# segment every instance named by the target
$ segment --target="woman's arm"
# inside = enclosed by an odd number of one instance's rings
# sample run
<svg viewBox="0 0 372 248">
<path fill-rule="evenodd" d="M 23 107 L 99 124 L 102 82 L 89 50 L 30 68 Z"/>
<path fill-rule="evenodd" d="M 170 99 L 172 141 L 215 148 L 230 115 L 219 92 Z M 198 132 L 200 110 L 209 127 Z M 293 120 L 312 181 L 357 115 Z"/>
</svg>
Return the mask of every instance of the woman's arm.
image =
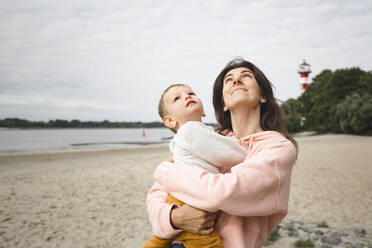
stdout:
<svg viewBox="0 0 372 248">
<path fill-rule="evenodd" d="M 173 228 L 170 221 L 170 215 L 171 211 L 174 206 L 166 203 L 166 201 L 168 194 L 160 184 L 154 182 L 154 184 L 148 193 L 146 201 L 146 204 L 149 218 L 154 234 L 162 238 L 169 239 L 177 235 L 180 231 Z"/>
<path fill-rule="evenodd" d="M 232 215 L 249 216 L 265 216 L 280 212 L 286 212 L 288 206 L 289 186 L 291 171 L 293 165 L 295 161 L 296 151 L 292 143 L 288 142 L 283 142 L 275 143 L 264 150 L 232 168 L 231 173 L 223 174 L 213 174 L 198 168 L 175 164 L 162 163 L 155 172 L 154 177 L 155 181 L 164 185 L 165 189 L 177 198 L 190 205 L 213 212 L 219 210 L 224 211 Z"/>
</svg>

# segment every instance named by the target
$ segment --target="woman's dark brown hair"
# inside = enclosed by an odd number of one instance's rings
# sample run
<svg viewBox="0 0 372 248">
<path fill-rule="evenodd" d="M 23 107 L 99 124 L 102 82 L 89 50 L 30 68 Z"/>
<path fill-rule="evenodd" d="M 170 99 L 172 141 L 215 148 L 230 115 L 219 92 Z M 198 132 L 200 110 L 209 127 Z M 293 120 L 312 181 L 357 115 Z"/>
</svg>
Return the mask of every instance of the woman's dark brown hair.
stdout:
<svg viewBox="0 0 372 248">
<path fill-rule="evenodd" d="M 272 85 L 261 70 L 253 64 L 247 61 L 242 58 L 238 57 L 229 62 L 216 78 L 213 89 L 213 102 L 216 118 L 219 125 L 218 130 L 219 131 L 226 129 L 232 130 L 232 124 L 229 110 L 224 111 L 223 88 L 225 75 L 232 69 L 243 67 L 252 71 L 261 91 L 261 96 L 266 99 L 266 102 L 261 104 L 260 111 L 260 122 L 262 130 L 267 131 L 276 131 L 282 134 L 295 145 L 297 151 L 298 147 L 297 143 L 286 129 L 283 120 L 283 115 L 284 115 L 275 99 L 273 94 Z"/>
</svg>

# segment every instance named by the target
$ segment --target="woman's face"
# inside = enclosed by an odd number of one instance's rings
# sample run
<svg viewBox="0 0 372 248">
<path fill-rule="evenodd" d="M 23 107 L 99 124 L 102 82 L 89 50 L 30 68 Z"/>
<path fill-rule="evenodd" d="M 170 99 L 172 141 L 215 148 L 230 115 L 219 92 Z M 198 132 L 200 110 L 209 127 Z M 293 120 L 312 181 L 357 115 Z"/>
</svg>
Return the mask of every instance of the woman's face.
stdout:
<svg viewBox="0 0 372 248">
<path fill-rule="evenodd" d="M 223 85 L 223 97 L 225 105 L 225 110 L 232 110 L 235 108 L 244 106 L 249 107 L 255 107 L 261 102 L 265 102 L 265 99 L 261 97 L 260 87 L 259 86 L 252 71 L 244 67 L 240 67 L 231 70 L 227 72 L 224 78 Z"/>
</svg>

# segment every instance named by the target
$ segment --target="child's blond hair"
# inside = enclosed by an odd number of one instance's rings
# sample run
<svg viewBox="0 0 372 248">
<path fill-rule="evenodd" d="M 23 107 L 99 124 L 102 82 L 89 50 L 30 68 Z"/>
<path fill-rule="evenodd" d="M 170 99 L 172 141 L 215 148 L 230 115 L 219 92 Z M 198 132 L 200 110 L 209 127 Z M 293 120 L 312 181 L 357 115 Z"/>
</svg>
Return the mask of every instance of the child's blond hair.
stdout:
<svg viewBox="0 0 372 248">
<path fill-rule="evenodd" d="M 168 114 L 166 108 L 164 101 L 164 96 L 171 88 L 176 87 L 189 87 L 189 86 L 185 84 L 181 84 L 179 83 L 177 84 L 173 84 L 166 88 L 162 94 L 158 104 L 158 113 L 162 120 Z M 171 128 L 169 129 L 176 133 L 176 130 L 175 130 Z"/>
</svg>

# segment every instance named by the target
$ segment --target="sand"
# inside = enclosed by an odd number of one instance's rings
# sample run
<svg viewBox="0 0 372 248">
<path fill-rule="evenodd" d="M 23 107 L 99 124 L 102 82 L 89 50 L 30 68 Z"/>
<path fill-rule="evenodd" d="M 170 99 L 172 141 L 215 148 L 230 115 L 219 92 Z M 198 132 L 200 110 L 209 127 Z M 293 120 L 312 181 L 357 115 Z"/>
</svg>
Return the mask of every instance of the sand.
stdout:
<svg viewBox="0 0 372 248">
<path fill-rule="evenodd" d="M 167 145 L 150 146 L 106 151 L 93 151 L 14 155 L 0 155 L 0 247 L 140 247 L 144 241 L 152 235 L 146 212 L 145 203 L 146 194 L 152 183 L 152 175 L 158 163 L 170 155 Z M 289 210 L 286 220 L 297 220 L 311 222 L 325 221 L 332 226 L 353 225 L 372 228 L 372 152 L 372 137 L 344 135 L 317 135 L 315 136 L 300 136 L 296 138 L 299 144 L 300 152 L 293 172 Z"/>
</svg>

